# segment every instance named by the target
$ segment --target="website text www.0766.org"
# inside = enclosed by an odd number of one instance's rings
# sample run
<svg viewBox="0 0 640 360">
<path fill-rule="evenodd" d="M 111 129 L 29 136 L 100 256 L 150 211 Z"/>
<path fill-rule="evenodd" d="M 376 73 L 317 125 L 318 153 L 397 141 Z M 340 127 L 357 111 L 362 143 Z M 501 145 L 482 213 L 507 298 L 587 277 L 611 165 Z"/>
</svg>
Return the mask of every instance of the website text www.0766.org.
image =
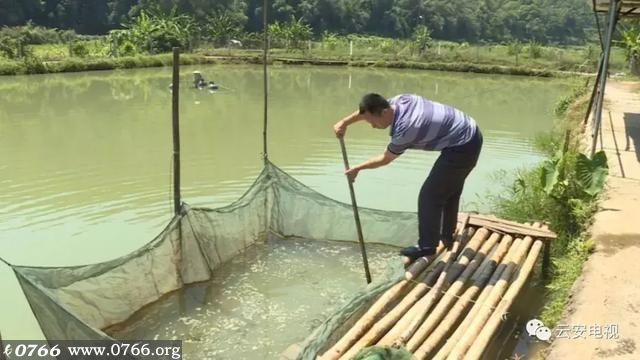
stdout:
<svg viewBox="0 0 640 360">
<path fill-rule="evenodd" d="M 110 358 L 114 359 L 167 360 L 177 360 L 182 359 L 182 341 L 165 340 L 147 341 L 149 340 L 131 341 L 103 340 L 99 341 L 80 341 L 3 341 L 0 345 L 0 359 L 48 359 L 52 358 L 61 359 L 99 359 Z"/>
</svg>

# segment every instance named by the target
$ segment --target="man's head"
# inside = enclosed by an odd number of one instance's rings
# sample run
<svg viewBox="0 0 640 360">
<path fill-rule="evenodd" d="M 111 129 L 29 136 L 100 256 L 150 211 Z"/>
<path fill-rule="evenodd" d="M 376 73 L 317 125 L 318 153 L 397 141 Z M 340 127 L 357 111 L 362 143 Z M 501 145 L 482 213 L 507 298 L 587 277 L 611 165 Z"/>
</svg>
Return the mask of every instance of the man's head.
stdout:
<svg viewBox="0 0 640 360">
<path fill-rule="evenodd" d="M 387 100 L 381 95 L 374 93 L 369 93 L 364 96 L 361 101 L 359 107 L 359 112 L 362 118 L 366 120 L 373 128 L 384 129 L 391 125 L 393 118 L 393 110 Z"/>
</svg>

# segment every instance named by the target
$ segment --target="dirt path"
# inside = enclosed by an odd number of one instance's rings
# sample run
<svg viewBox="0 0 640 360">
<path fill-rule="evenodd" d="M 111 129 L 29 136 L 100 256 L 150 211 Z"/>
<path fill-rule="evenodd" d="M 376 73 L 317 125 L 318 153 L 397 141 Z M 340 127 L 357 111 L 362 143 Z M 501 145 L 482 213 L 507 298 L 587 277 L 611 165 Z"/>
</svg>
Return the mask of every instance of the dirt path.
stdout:
<svg viewBox="0 0 640 360">
<path fill-rule="evenodd" d="M 595 243 L 595 250 L 586 263 L 582 274 L 574 285 L 570 301 L 563 318 L 553 333 L 557 336 L 548 351 L 547 359 L 640 359 L 640 84 L 624 83 L 610 83 L 605 90 L 606 104 L 602 118 L 602 141 L 598 143 L 598 149 L 603 148 L 607 154 L 610 170 L 606 193 L 592 228 L 592 237 Z"/>
</svg>

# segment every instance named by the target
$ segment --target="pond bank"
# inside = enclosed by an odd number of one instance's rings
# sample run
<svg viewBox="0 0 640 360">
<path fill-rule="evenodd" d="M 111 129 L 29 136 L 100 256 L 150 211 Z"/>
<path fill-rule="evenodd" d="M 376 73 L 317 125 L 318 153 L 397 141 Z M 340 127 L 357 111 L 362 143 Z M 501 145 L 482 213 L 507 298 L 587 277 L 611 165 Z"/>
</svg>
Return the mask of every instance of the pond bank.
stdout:
<svg viewBox="0 0 640 360">
<path fill-rule="evenodd" d="M 535 68 L 524 66 L 512 66 L 483 64 L 468 62 L 420 62 L 404 60 L 396 60 L 392 61 L 384 60 L 355 60 L 312 58 L 312 59 L 271 56 L 268 62 L 272 64 L 337 66 L 370 67 L 406 69 L 431 70 L 457 72 L 467 72 L 487 74 L 514 75 L 545 77 L 593 76 L 593 74 Z M 171 66 L 172 62 L 172 54 L 162 54 L 158 55 L 142 55 L 130 57 L 85 59 L 79 58 L 70 58 L 58 61 L 42 61 L 35 58 L 28 58 L 22 61 L 0 61 L 0 75 L 8 76 L 13 75 L 59 73 L 108 70 Z M 262 64 L 262 55 L 224 55 L 182 54 L 180 63 L 184 65 L 205 64 Z"/>
<path fill-rule="evenodd" d="M 557 336 L 550 349 L 547 358 L 552 360 L 572 358 L 587 359 L 597 358 L 620 359 L 637 359 L 639 355 L 640 327 L 640 286 L 636 277 L 640 270 L 640 246 L 640 232 L 637 222 L 637 215 L 640 211 L 640 103 L 638 83 L 609 83 L 605 93 L 606 99 L 602 119 L 602 141 L 597 149 L 603 149 L 607 155 L 610 171 L 605 192 L 591 229 L 591 236 L 595 245 L 593 253 L 585 263 L 582 274 L 574 284 L 562 319 L 554 331 L 555 336 L 561 327 L 569 327 L 568 336 Z M 586 139 L 590 143 L 590 131 L 586 131 Z"/>
</svg>

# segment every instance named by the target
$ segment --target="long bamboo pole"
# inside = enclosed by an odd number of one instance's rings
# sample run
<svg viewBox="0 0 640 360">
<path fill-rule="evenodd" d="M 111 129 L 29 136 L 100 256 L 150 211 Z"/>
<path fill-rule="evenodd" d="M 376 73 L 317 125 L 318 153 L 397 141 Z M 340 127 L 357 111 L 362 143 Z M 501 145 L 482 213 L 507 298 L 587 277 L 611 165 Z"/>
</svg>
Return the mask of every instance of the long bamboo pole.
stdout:
<svg viewBox="0 0 640 360">
<path fill-rule="evenodd" d="M 531 272 L 541 251 L 543 244 L 541 240 L 536 240 L 530 250 L 516 277 L 502 299 L 489 319 L 476 337 L 474 342 L 465 355 L 464 360 L 470 360 L 479 359 L 490 341 L 492 336 L 497 329 L 501 321 L 502 317 L 507 311 L 520 291 Z"/>
<path fill-rule="evenodd" d="M 381 346 L 402 345 L 409 339 L 422 323 L 429 313 L 429 311 L 438 301 L 442 295 L 448 288 L 451 283 L 459 276 L 463 269 L 471 260 L 474 257 L 481 245 L 489 235 L 489 230 L 482 228 L 476 232 L 474 236 L 467 245 L 456 263 L 456 266 L 452 267 L 455 260 L 449 266 L 440 276 L 433 288 L 416 303 L 412 307 L 378 343 Z"/>
<path fill-rule="evenodd" d="M 493 233 L 482 245 L 480 249 L 475 255 L 473 259 L 464 270 L 462 274 L 449 288 L 440 300 L 432 312 L 428 316 L 426 320 L 422 324 L 406 343 L 406 347 L 410 352 L 414 352 L 424 341 L 447 313 L 458 298 L 464 286 L 472 275 L 481 270 L 480 266 L 485 257 L 502 236 L 497 233 Z"/>
<path fill-rule="evenodd" d="M 349 330 L 345 335 L 328 350 L 317 359 L 322 360 L 333 360 L 337 359 L 346 351 L 363 335 L 369 330 L 374 323 L 382 317 L 383 313 L 388 306 L 399 298 L 402 294 L 416 283 L 415 279 L 419 279 L 425 275 L 424 271 L 426 268 L 421 261 L 411 265 L 405 273 L 405 279 L 403 279 L 390 288 L 382 295 L 377 300 L 367 311 Z M 439 252 L 443 251 L 444 247 L 440 247 Z"/>
<path fill-rule="evenodd" d="M 528 236 L 523 239 L 522 243 L 519 247 L 513 261 L 509 262 L 489 295 L 482 305 L 476 316 L 459 343 L 459 345 L 452 352 L 449 357 L 451 359 L 461 359 L 472 344 L 475 338 L 485 324 L 507 289 L 511 278 L 514 272 L 522 263 L 525 258 L 533 239 Z"/>
<path fill-rule="evenodd" d="M 371 277 L 365 245 L 362 230 L 356 198 L 354 189 L 353 185 L 353 181 L 348 179 L 348 183 L 353 211 L 357 234 L 361 252 L 365 274 L 366 279 L 367 283 L 371 283 Z M 344 141 L 344 137 L 340 136 L 339 141 L 341 148 L 345 170 L 350 170 L 346 148 Z"/>
<path fill-rule="evenodd" d="M 441 259 L 436 262 L 432 270 L 427 274 L 423 280 L 419 283 L 388 313 L 371 327 L 358 341 L 354 343 L 352 347 L 341 356 L 340 359 L 350 359 L 358 353 L 362 349 L 373 344 L 389 330 L 404 313 L 432 287 L 443 270 L 451 255 L 449 250 Z"/>
<path fill-rule="evenodd" d="M 477 278 L 474 273 L 475 280 L 454 305 L 437 327 L 417 350 L 413 351 L 415 359 L 424 359 L 431 358 L 434 351 L 438 345 L 452 329 L 452 328 L 459 318 L 464 315 L 466 309 L 471 305 L 473 300 L 487 282 L 498 265 L 506 255 L 513 241 L 512 236 L 505 236 L 501 240 L 496 249 L 491 255 L 488 262 L 482 263 Z"/>
<path fill-rule="evenodd" d="M 490 276 L 489 281 L 483 284 L 480 294 L 474 303 L 471 309 L 462 322 L 457 328 L 455 332 L 449 337 L 444 345 L 436 355 L 434 359 L 442 360 L 447 358 L 449 354 L 455 350 L 466 331 L 475 318 L 482 305 L 490 293 L 509 263 L 520 246 L 522 239 L 518 238 L 514 240 L 509 234 L 503 238 L 503 242 L 507 242 L 511 245 L 508 248 L 505 258 L 496 266 L 494 271 L 490 271 L 488 275 Z M 474 279 L 476 283 L 479 279 Z"/>
</svg>

